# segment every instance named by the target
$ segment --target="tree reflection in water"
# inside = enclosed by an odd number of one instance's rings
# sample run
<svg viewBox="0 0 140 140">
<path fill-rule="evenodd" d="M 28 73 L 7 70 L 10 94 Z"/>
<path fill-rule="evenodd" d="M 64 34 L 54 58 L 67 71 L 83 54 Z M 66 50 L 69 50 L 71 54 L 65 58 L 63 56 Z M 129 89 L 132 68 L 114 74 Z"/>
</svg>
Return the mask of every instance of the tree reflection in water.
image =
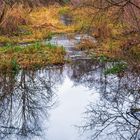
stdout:
<svg viewBox="0 0 140 140">
<path fill-rule="evenodd" d="M 82 130 L 92 133 L 91 139 L 110 140 L 139 140 L 140 136 L 140 76 L 138 72 L 132 71 L 128 69 L 124 72 L 118 74 L 110 75 L 104 75 L 104 70 L 109 67 L 112 67 L 116 62 L 107 63 L 99 62 L 91 60 L 73 60 L 73 62 L 65 67 L 65 71 L 63 71 L 63 67 L 59 68 L 49 68 L 45 70 L 35 71 L 26 71 L 22 70 L 18 75 L 0 73 L 0 135 L 0 139 L 10 140 L 23 139 L 35 139 L 34 136 L 38 137 L 43 135 L 43 130 L 45 127 L 48 117 L 49 110 L 55 105 L 56 97 L 55 92 L 57 88 L 57 84 L 62 84 L 64 79 L 64 75 L 68 74 L 69 77 L 73 82 L 75 86 L 82 85 L 91 89 L 95 88 L 100 94 L 100 100 L 96 103 L 91 102 L 87 108 L 85 116 L 85 120 L 83 120 Z M 41 137 L 36 139 L 42 139 Z"/>
<path fill-rule="evenodd" d="M 79 60 L 79 62 L 75 62 L 72 67 L 73 71 L 69 76 L 75 81 L 75 85 L 83 84 L 84 85 L 89 87 L 90 88 L 96 87 L 96 90 L 98 90 L 100 94 L 100 101 L 97 103 L 90 103 L 86 110 L 85 118 L 84 123 L 81 128 L 82 131 L 91 133 L 91 138 L 92 140 L 96 139 L 103 140 L 140 140 L 140 73 L 133 70 L 133 72 L 130 70 L 126 70 L 126 71 L 119 74 L 109 75 L 105 75 L 103 71 L 107 68 L 114 64 L 112 63 L 99 63 L 87 61 Z"/>
<path fill-rule="evenodd" d="M 54 91 L 56 86 L 56 84 L 60 84 L 63 82 L 62 69 L 63 68 L 58 68 L 60 69 L 48 69 L 40 71 L 27 71 L 23 70 L 16 76 L 12 74 L 2 73 L 0 73 L 0 139 L 9 139 L 7 140 L 14 139 L 33 139 L 33 136 L 38 136 L 42 135 L 42 130 L 46 127 L 43 124 L 42 120 L 44 121 L 46 120 L 48 116 L 48 112 L 52 107 L 55 103 L 55 95 Z"/>
</svg>

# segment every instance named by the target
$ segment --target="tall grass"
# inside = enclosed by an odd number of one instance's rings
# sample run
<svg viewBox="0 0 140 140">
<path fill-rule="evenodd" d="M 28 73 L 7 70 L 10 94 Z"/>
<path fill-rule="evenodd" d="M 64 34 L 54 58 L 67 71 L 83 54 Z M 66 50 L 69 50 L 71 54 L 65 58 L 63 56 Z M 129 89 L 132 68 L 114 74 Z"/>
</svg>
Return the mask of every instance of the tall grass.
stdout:
<svg viewBox="0 0 140 140">
<path fill-rule="evenodd" d="M 1 61 L 0 66 L 0 70 L 11 70 L 16 72 L 17 71 L 20 69 L 32 69 L 45 66 L 49 64 L 62 64 L 65 62 L 64 58 L 65 52 L 64 48 L 55 46 L 55 45 L 48 44 L 46 45 L 42 45 L 41 43 L 37 42 L 33 45 L 27 46 L 28 47 L 16 46 L 11 46 L 13 45 L 6 47 L 0 48 L 0 59 Z"/>
</svg>

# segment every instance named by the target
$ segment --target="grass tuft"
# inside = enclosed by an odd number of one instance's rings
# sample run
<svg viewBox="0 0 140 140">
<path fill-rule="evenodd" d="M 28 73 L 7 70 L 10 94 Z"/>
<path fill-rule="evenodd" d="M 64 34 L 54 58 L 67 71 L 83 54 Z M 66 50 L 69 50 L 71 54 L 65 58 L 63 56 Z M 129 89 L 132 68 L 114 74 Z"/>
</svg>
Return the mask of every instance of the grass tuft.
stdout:
<svg viewBox="0 0 140 140">
<path fill-rule="evenodd" d="M 55 45 L 48 44 L 46 45 L 42 45 L 41 43 L 37 42 L 33 45 L 27 46 L 28 47 L 16 46 L 12 46 L 4 47 L 0 48 L 0 59 L 1 61 L 0 66 L 0 70 L 3 70 L 16 71 L 20 69 L 33 69 L 45 66 L 51 64 L 64 64 L 65 60 L 64 61 L 65 52 L 64 48 L 55 46 Z"/>
</svg>

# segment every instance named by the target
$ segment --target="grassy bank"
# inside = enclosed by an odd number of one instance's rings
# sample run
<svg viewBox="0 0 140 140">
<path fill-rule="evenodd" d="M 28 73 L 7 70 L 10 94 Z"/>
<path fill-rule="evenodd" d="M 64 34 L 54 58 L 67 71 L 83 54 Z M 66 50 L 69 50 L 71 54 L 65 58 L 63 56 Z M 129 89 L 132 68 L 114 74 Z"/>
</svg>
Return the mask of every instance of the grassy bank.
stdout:
<svg viewBox="0 0 140 140">
<path fill-rule="evenodd" d="M 16 5 L 12 10 L 12 11 L 7 12 L 7 14 L 6 18 L 3 22 L 1 26 L 2 26 L 2 29 L 0 30 L 4 31 L 0 34 L 0 42 L 1 44 L 12 43 L 20 43 L 35 42 L 38 40 L 47 39 L 45 38 L 50 38 L 53 34 L 58 33 L 62 33 L 75 32 L 76 28 L 76 25 L 74 24 L 69 26 L 65 26 L 60 19 L 61 16 L 69 11 L 70 14 L 72 7 L 66 7 L 68 6 L 62 7 L 58 5 L 57 5 L 45 7 L 38 7 L 31 10 L 31 11 L 27 9 L 22 8 L 22 6 Z M 12 20 L 12 21 L 10 20 L 11 18 Z"/>
<path fill-rule="evenodd" d="M 1 25 L 2 30 L 1 28 L 2 33 L 0 35 L 0 44 L 13 43 L 24 43 L 35 42 L 44 39 L 51 38 L 52 35 L 62 33 L 71 33 L 79 31 L 79 32 L 84 30 L 88 28 L 89 27 L 91 22 L 91 18 L 88 14 L 89 9 L 87 8 L 76 8 L 70 5 L 68 6 L 52 5 L 45 7 L 38 7 L 31 10 L 27 8 L 27 9 L 22 7 L 22 5 L 16 5 L 12 8 L 13 9 L 8 11 L 5 20 L 3 21 Z M 72 18 L 73 22 L 73 23 L 67 26 L 63 24 L 60 17 L 64 15 L 68 15 Z"/>
<path fill-rule="evenodd" d="M 64 62 L 64 58 L 65 52 L 64 48 L 60 47 L 56 47 L 56 46 L 50 44 L 44 45 L 38 44 L 40 43 L 35 43 L 34 45 L 26 46 L 28 47 L 14 46 L 8 46 L 0 48 L 0 70 L 7 70 L 12 71 L 10 70 L 16 71 L 20 69 L 34 69 L 39 68 L 45 66 L 49 64 L 63 64 Z"/>
<path fill-rule="evenodd" d="M 82 19 L 81 22 L 85 22 L 85 24 L 83 24 L 84 28 L 85 26 L 84 31 L 89 31 L 90 34 L 95 38 L 97 42 L 95 43 L 89 40 L 85 40 L 81 42 L 82 43 L 75 47 L 79 50 L 88 50 L 91 56 L 104 56 L 109 57 L 115 59 L 122 59 L 130 63 L 130 64 L 139 65 L 140 63 L 140 33 L 128 23 L 127 22 L 123 22 L 119 20 L 117 21 L 113 16 L 114 14 L 112 9 L 112 12 L 99 12 L 98 10 L 94 9 L 90 9 L 82 8 L 84 9 L 80 12 L 84 12 L 83 13 L 81 18 L 79 14 L 80 19 Z M 77 8 L 76 12 L 77 16 L 75 17 L 78 17 L 79 10 Z"/>
<path fill-rule="evenodd" d="M 48 65 L 49 64 L 63 64 L 64 62 L 64 58 L 65 52 L 63 48 L 54 46 L 49 44 L 45 46 L 40 44 L 36 43 L 33 45 L 25 47 L 15 45 L 21 43 L 25 43 L 36 42 L 45 39 L 51 39 L 51 38 L 54 34 L 65 33 L 72 33 L 81 29 L 85 24 L 83 24 L 85 19 L 81 15 L 79 9 L 72 11 L 73 7 L 69 6 L 65 6 L 63 7 L 59 5 L 55 5 L 46 7 L 39 7 L 35 8 L 30 11 L 30 9 L 23 8 L 22 5 L 14 5 L 16 6 L 11 9 L 13 10 L 8 11 L 6 17 L 4 21 L 1 25 L 2 29 L 2 33 L 0 35 L 0 42 L 1 46 L 6 46 L 4 47 L 0 47 L 0 70 L 13 70 L 15 71 L 19 69 L 32 69 Z M 73 24 L 67 26 L 63 24 L 60 17 L 66 14 L 67 14 L 72 17 L 74 21 Z M 8 44 L 13 44 L 11 45 L 6 45 Z"/>
<path fill-rule="evenodd" d="M 129 27 L 130 25 L 125 24 L 118 21 L 114 23 L 114 18 L 112 18 L 113 14 L 109 12 L 105 13 L 99 12 L 95 9 L 87 7 L 79 7 L 75 8 L 70 5 L 68 6 L 53 5 L 46 7 L 38 7 L 31 10 L 25 9 L 20 5 L 13 7 L 12 11 L 8 11 L 6 18 L 2 24 L 4 28 L 4 33 L 0 35 L 0 42 L 2 45 L 8 43 L 13 44 L 22 43 L 26 43 L 39 41 L 47 38 L 50 39 L 54 34 L 63 33 L 68 33 L 79 32 L 83 33 L 84 31 L 89 32 L 92 36 L 96 38 L 97 42 L 94 44 L 87 40 L 83 43 L 77 46 L 77 49 L 82 50 L 87 50 L 92 57 L 97 56 L 105 56 L 117 59 L 123 59 L 128 62 L 134 64 L 140 64 L 140 43 L 139 34 Z M 17 64 L 21 66 L 19 67 L 26 68 L 39 65 L 45 65 L 49 63 L 63 63 L 63 58 L 58 56 L 62 56 L 61 48 L 49 49 L 52 47 L 46 47 L 42 46 L 38 49 L 34 46 L 29 46 L 26 48 L 18 47 L 0 48 L 0 57 L 1 61 L 0 68 L 5 68 L 12 67 L 11 65 L 18 63 Z M 68 15 L 72 17 L 73 22 L 71 25 L 65 26 L 60 19 L 62 15 Z M 54 52 L 57 56 L 53 58 L 53 54 Z M 23 53 L 29 51 L 29 54 Z M 12 18 L 12 22 L 8 21 Z M 43 55 L 45 56 L 43 59 Z"/>
<path fill-rule="evenodd" d="M 99 40 L 95 43 L 88 41 L 90 40 L 85 40 L 78 45 L 76 47 L 77 50 L 85 50 L 92 58 L 97 57 L 104 56 L 108 58 L 120 60 L 123 60 L 129 63 L 130 64 L 135 65 L 139 65 L 140 63 L 140 46 L 139 42 L 138 44 L 130 45 L 129 47 L 129 42 L 132 43 L 133 43 L 133 38 L 131 35 L 130 40 L 127 38 L 118 37 L 120 38 L 116 39 L 112 39 L 112 38 L 105 39 L 102 41 Z M 139 41 L 139 39 L 136 40 Z M 127 45 L 128 43 L 128 47 Z"/>
</svg>

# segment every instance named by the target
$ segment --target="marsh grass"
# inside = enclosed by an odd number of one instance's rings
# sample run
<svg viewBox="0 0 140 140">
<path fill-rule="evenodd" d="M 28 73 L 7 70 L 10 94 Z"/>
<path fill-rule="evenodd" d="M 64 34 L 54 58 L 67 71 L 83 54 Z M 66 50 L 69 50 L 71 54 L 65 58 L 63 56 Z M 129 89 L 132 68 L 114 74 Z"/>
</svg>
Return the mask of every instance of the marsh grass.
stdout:
<svg viewBox="0 0 140 140">
<path fill-rule="evenodd" d="M 65 7 L 61 7 L 58 12 L 59 16 L 60 15 L 70 14 L 71 12 L 71 11 L 70 7 L 66 7 L 65 5 Z"/>
<path fill-rule="evenodd" d="M 37 42 L 33 45 L 25 47 L 19 46 L 8 46 L 0 48 L 0 61 L 1 59 L 0 66 L 0 70 L 11 70 L 16 71 L 20 69 L 34 69 L 45 66 L 51 64 L 63 64 L 64 62 L 64 58 L 65 52 L 64 48 L 55 46 L 50 44 L 44 45 L 43 45 L 38 42 Z"/>
<path fill-rule="evenodd" d="M 28 13 L 25 8 L 24 9 L 22 3 L 21 5 L 17 4 L 15 4 L 11 7 L 9 7 L 6 13 L 5 17 L 2 21 L 0 25 L 0 30 L 2 34 L 11 35 L 15 35 L 15 36 L 19 34 L 21 31 L 20 32 L 20 27 L 21 25 L 25 25 L 29 24 L 28 16 L 27 12 Z"/>
<path fill-rule="evenodd" d="M 16 59 L 12 59 L 11 62 L 11 69 L 14 74 L 18 73 L 20 69 L 20 68 L 19 64 L 18 64 Z"/>
<path fill-rule="evenodd" d="M 4 43 L 8 42 L 21 43 L 25 43 L 34 42 L 37 40 L 47 39 L 51 39 L 52 35 L 56 33 L 72 33 L 81 30 L 82 28 L 86 28 L 87 29 L 89 27 L 90 21 L 84 9 L 79 9 L 73 10 L 72 6 L 63 6 L 56 5 L 45 7 L 41 7 L 35 8 L 31 11 L 29 12 L 28 8 L 23 9 L 21 4 L 20 6 L 16 5 L 13 8 L 13 10 L 9 10 L 6 17 L 5 21 L 1 24 L 2 31 L 5 33 L 1 33 L 0 36 L 0 42 Z M 61 22 L 60 17 L 60 16 L 66 14 L 67 14 L 71 15 L 74 21 L 72 25 L 66 26 Z M 12 22 L 10 17 L 14 18 L 14 22 Z M 20 13 L 18 14 L 16 16 L 16 13 Z"/>
<path fill-rule="evenodd" d="M 122 62 L 117 62 L 119 63 L 116 63 L 111 67 L 110 68 L 106 68 L 106 70 L 104 72 L 105 75 L 116 74 L 118 74 L 124 72 L 127 68 L 127 64 Z"/>
<path fill-rule="evenodd" d="M 23 61 L 19 59 L 17 61 L 23 67 L 25 67 L 31 63 L 35 63 L 41 59 L 36 60 L 34 52 L 35 50 L 39 55 L 38 56 L 42 58 L 42 55 L 47 55 L 49 50 L 51 50 L 48 57 L 54 60 L 52 61 L 56 61 L 59 57 L 53 58 L 52 51 L 64 50 L 61 48 L 57 49 L 57 47 L 48 44 L 46 49 L 47 53 L 41 52 L 43 46 L 37 42 L 44 39 L 50 40 L 54 34 L 59 33 L 66 33 L 81 32 L 81 33 L 89 31 L 91 35 L 97 39 L 98 44 L 93 44 L 88 40 L 76 47 L 76 49 L 83 50 L 88 50 L 89 53 L 93 54 L 93 52 L 97 56 L 105 55 L 105 56 L 113 58 L 124 59 L 132 63 L 140 63 L 140 50 L 139 44 L 134 45 L 129 50 L 129 46 L 126 45 L 132 40 L 139 39 L 139 34 L 130 34 L 132 35 L 127 34 L 123 35 L 129 28 L 127 24 L 123 24 L 120 22 L 114 22 L 114 18 L 112 18 L 112 13 L 108 13 L 102 12 L 100 13 L 96 10 L 92 8 L 81 7 L 75 8 L 71 6 L 63 6 L 55 5 L 46 7 L 42 7 L 34 8 L 32 11 L 28 12 L 28 10 L 24 9 L 19 4 L 19 7 L 15 6 L 11 12 L 8 12 L 7 17 L 3 23 L 3 28 L 10 27 L 11 25 L 16 32 L 9 32 L 15 34 L 9 35 L 0 35 L 0 43 L 5 44 L 9 44 L 9 50 L 7 45 L 4 49 L 0 49 L 0 53 L 4 52 L 6 54 L 5 58 L 10 56 L 7 56 L 7 51 L 11 52 L 11 57 L 5 60 L 11 59 L 15 56 L 23 53 L 20 52 L 27 53 L 25 59 L 23 55 L 24 60 L 30 59 L 23 65 Z M 68 26 L 63 25 L 60 20 L 60 16 L 65 14 L 69 14 L 73 17 L 74 23 Z M 34 46 L 35 47 L 31 46 L 27 49 L 19 47 L 10 47 L 11 44 L 22 43 L 28 43 L 30 42 L 36 42 Z M 29 57 L 27 51 L 29 54 L 33 53 L 33 60 Z M 50 60 L 47 59 L 40 63 L 50 62 Z M 14 22 L 12 22 L 9 17 L 14 18 Z M 9 66 L 8 62 L 5 64 L 3 64 L 6 68 L 8 64 Z M 14 14 L 19 10 L 19 14 Z M 3 58 L 1 62 L 4 63 L 4 58 Z M 14 27 L 10 24 L 14 23 Z M 8 29 L 7 31 L 4 33 L 8 33 Z M 0 57 L 4 57 L 2 54 Z M 34 64 L 37 66 L 39 64 Z M 44 59 L 47 57 L 45 56 Z"/>
</svg>

